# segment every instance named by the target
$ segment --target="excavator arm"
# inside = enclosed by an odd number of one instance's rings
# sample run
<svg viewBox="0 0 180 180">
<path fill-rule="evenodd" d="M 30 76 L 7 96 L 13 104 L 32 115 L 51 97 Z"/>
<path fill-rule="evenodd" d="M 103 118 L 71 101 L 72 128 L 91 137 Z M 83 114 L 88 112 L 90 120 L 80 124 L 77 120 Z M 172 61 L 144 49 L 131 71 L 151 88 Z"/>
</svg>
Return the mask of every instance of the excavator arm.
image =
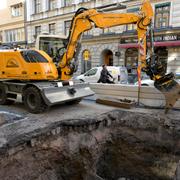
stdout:
<svg viewBox="0 0 180 180">
<path fill-rule="evenodd" d="M 74 18 L 73 18 L 69 36 L 68 40 L 68 44 L 65 52 L 62 59 L 59 64 L 59 66 L 61 70 L 61 79 L 64 80 L 70 79 L 73 73 L 73 68 L 71 65 L 71 60 L 72 60 L 74 56 L 76 51 L 76 47 L 81 36 L 83 32 L 90 30 L 95 27 L 102 28 L 102 29 L 117 26 L 128 24 L 137 24 L 137 29 L 139 42 L 143 45 L 143 49 L 144 53 L 142 54 L 141 52 L 141 56 L 140 58 L 143 65 L 144 66 L 146 66 L 146 33 L 148 26 L 151 22 L 151 19 L 153 15 L 153 12 L 151 6 L 148 1 L 147 1 L 143 3 L 141 14 L 129 13 L 122 14 L 118 13 L 105 13 L 99 12 L 95 9 L 91 9 L 89 10 L 82 8 L 78 10 Z"/>
<path fill-rule="evenodd" d="M 83 32 L 90 30 L 95 27 L 103 29 L 106 28 L 118 26 L 128 24 L 136 24 L 137 26 L 138 41 L 139 47 L 139 60 L 141 69 L 147 73 L 155 82 L 155 87 L 161 91 L 165 95 L 166 103 L 166 110 L 173 106 L 179 97 L 180 86 L 174 79 L 173 74 L 167 75 L 162 73 L 163 69 L 162 65 L 158 62 L 156 56 L 154 55 L 153 48 L 151 48 L 151 55 L 149 59 L 147 59 L 147 33 L 148 27 L 151 27 L 151 22 L 153 15 L 153 10 L 149 0 L 144 0 L 141 8 L 139 14 L 133 13 L 106 13 L 100 12 L 95 9 L 89 9 L 80 8 L 76 13 L 72 21 L 72 22 L 68 39 L 68 43 L 66 49 L 66 51 L 62 57 L 59 63 L 60 77 L 61 80 L 66 80 L 70 79 L 74 71 L 75 67 L 71 60 L 75 57 L 77 48 L 78 42 Z M 151 29 L 149 33 L 152 33 Z M 152 46 L 153 44 L 152 40 L 151 42 Z"/>
</svg>

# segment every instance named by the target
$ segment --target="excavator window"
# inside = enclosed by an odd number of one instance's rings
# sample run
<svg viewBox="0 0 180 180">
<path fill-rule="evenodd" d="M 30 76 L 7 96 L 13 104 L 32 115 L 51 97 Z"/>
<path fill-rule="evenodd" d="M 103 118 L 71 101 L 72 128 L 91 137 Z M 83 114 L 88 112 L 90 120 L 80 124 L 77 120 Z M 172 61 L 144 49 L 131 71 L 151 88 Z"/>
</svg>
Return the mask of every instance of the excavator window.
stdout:
<svg viewBox="0 0 180 180">
<path fill-rule="evenodd" d="M 27 51 L 22 51 L 21 54 L 26 62 L 31 63 L 48 63 L 48 60 L 44 57 L 38 52 L 33 50 L 25 50 Z"/>
<path fill-rule="evenodd" d="M 44 51 L 52 58 L 56 57 L 57 54 L 59 49 L 64 48 L 62 47 L 66 47 L 65 46 L 66 39 L 58 38 L 60 37 L 40 37 L 39 40 L 39 49 Z"/>
</svg>

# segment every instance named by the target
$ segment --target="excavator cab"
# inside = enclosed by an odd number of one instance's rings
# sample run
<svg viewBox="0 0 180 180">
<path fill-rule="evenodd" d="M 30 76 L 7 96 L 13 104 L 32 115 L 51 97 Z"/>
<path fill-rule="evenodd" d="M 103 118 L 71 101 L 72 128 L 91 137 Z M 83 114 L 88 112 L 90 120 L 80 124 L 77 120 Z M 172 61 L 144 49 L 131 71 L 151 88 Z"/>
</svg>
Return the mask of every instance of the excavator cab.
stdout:
<svg viewBox="0 0 180 180">
<path fill-rule="evenodd" d="M 62 36 L 46 34 L 41 34 L 43 35 L 38 35 L 36 39 L 36 46 L 35 44 L 36 49 L 41 50 L 42 50 L 48 54 L 52 59 L 55 64 L 57 65 L 59 61 L 59 59 L 61 59 L 63 55 L 66 51 L 67 38 L 65 36 L 61 35 Z"/>
</svg>

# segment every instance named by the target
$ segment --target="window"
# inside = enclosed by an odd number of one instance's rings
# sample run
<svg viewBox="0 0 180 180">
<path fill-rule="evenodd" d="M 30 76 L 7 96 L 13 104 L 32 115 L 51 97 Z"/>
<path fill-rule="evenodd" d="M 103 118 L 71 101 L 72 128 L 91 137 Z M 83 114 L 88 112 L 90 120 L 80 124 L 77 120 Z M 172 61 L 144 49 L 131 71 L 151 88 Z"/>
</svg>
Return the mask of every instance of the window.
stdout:
<svg viewBox="0 0 180 180">
<path fill-rule="evenodd" d="M 89 36 L 93 35 L 93 31 L 94 32 L 92 28 L 91 30 L 90 30 L 83 32 L 84 37 L 85 36 Z"/>
<path fill-rule="evenodd" d="M 22 51 L 21 54 L 26 62 L 31 63 L 47 63 L 48 62 L 45 57 L 44 57 L 39 53 L 37 51 L 31 50 L 25 50 L 27 51 Z"/>
<path fill-rule="evenodd" d="M 136 28 L 136 24 L 128 24 L 126 27 L 126 31 L 134 31 Z M 128 8 L 127 13 L 135 13 L 139 11 L 139 8 L 134 8 L 133 9 L 129 9 Z"/>
<path fill-rule="evenodd" d="M 56 8 L 57 6 L 57 0 L 49 0 L 49 10 L 52 10 Z"/>
<path fill-rule="evenodd" d="M 36 26 L 35 29 L 35 39 L 41 32 L 41 26 Z"/>
<path fill-rule="evenodd" d="M 92 0 L 81 0 L 82 4 L 84 2 L 88 2 Z"/>
<path fill-rule="evenodd" d="M 51 57 L 55 57 L 58 51 L 60 53 L 65 49 L 63 49 L 65 46 L 66 39 L 64 39 L 57 37 L 43 37 L 43 36 L 39 38 L 39 43 L 38 47 L 40 48 L 37 48 L 44 51 Z"/>
<path fill-rule="evenodd" d="M 104 28 L 106 29 L 102 29 L 102 33 L 105 34 L 111 33 L 111 29 L 109 28 Z"/>
<path fill-rule="evenodd" d="M 20 28 L 18 29 L 6 30 L 5 33 L 5 38 L 6 42 L 17 42 L 24 41 L 25 36 L 24 33 L 24 28 Z"/>
<path fill-rule="evenodd" d="M 55 23 L 51 23 L 53 24 L 49 24 L 49 33 L 51 34 L 55 34 Z"/>
<path fill-rule="evenodd" d="M 74 4 L 74 0 L 64 0 L 64 5 L 66 6 L 70 6 Z"/>
<path fill-rule="evenodd" d="M 22 10 L 23 12 L 22 3 L 21 3 L 11 6 L 11 15 L 14 17 L 22 16 Z"/>
<path fill-rule="evenodd" d="M 93 68 L 95 69 L 92 69 L 85 73 L 85 76 L 94 76 L 97 72 L 97 68 Z"/>
<path fill-rule="evenodd" d="M 134 24 L 128 24 L 126 28 L 127 31 L 132 31 L 136 29 L 136 25 Z"/>
<path fill-rule="evenodd" d="M 168 27 L 169 25 L 170 9 L 170 3 L 163 3 L 165 4 L 156 5 L 155 8 L 155 27 L 158 28 Z"/>
<path fill-rule="evenodd" d="M 0 31 L 0 42 L 1 44 L 3 40 L 2 31 Z"/>
<path fill-rule="evenodd" d="M 70 21 L 65 21 L 64 24 L 65 30 L 64 28 L 65 35 L 69 35 L 70 25 L 71 27 L 71 21 L 69 20 Z"/>
<path fill-rule="evenodd" d="M 34 6 L 35 14 L 38 13 L 40 13 L 41 9 L 41 4 L 40 0 L 34 0 Z"/>
</svg>

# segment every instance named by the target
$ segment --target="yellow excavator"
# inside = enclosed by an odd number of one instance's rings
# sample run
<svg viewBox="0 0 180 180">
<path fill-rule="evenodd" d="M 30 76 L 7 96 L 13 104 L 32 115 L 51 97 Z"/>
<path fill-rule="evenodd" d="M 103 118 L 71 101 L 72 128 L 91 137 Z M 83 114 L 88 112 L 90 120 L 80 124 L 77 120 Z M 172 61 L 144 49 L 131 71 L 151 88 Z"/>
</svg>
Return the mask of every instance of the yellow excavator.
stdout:
<svg viewBox="0 0 180 180">
<path fill-rule="evenodd" d="M 49 106 L 59 103 L 72 101 L 75 102 L 79 101 L 83 97 L 93 94 L 93 93 L 86 84 L 73 84 L 73 82 L 69 81 L 77 68 L 77 55 L 79 47 L 79 41 L 82 33 L 96 27 L 101 29 L 117 26 L 128 24 L 136 24 L 137 28 L 139 48 L 139 60 L 141 63 L 141 67 L 155 82 L 155 87 L 161 91 L 165 95 L 166 101 L 166 109 L 172 108 L 179 97 L 180 86 L 174 79 L 174 77 L 172 73 L 165 75 L 163 67 L 153 52 L 153 41 L 152 44 L 150 59 L 146 57 L 147 49 L 146 35 L 149 27 L 151 27 L 151 22 L 153 15 L 152 7 L 149 0 L 144 0 L 139 14 L 133 13 L 105 13 L 96 9 L 90 9 L 80 8 L 75 14 L 72 20 L 69 36 L 66 40 L 64 38 L 61 43 L 62 47 L 57 50 L 58 54 L 58 62 L 55 64 L 49 56 L 44 51 L 38 50 L 4 50 L 0 52 L 1 61 L 0 72 L 0 104 L 5 104 L 10 103 L 20 98 L 24 103 L 28 110 L 33 113 L 38 113 L 44 111 Z M 151 29 L 149 33 L 152 33 Z"/>
</svg>

